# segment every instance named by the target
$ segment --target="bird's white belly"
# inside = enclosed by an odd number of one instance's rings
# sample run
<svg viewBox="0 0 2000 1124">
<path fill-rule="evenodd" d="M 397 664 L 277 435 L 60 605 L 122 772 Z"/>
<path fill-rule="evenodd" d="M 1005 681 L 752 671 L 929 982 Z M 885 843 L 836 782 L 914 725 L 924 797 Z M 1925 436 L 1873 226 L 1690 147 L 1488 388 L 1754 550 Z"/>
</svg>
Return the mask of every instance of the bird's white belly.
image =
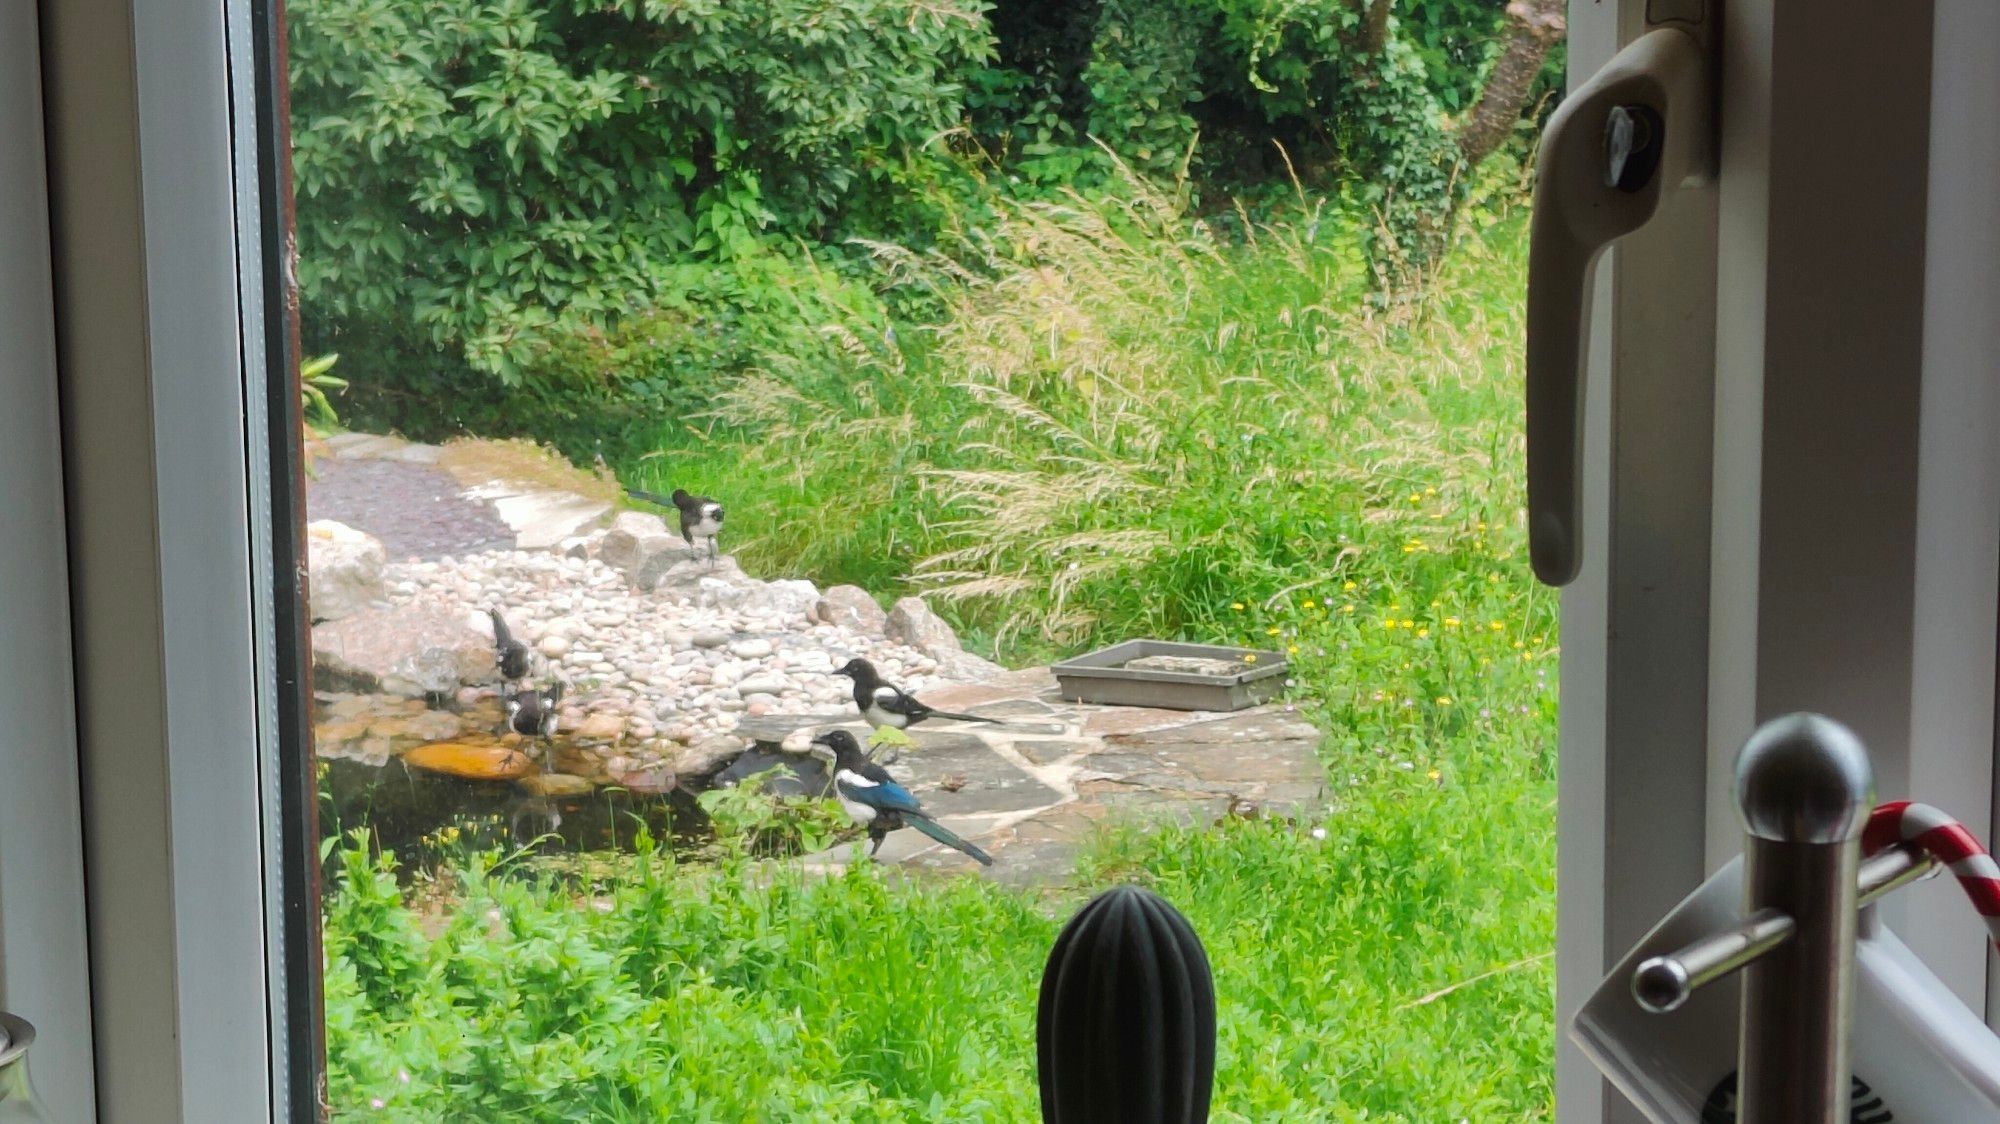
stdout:
<svg viewBox="0 0 2000 1124">
<path fill-rule="evenodd" d="M 713 537 L 718 534 L 721 528 L 720 520 L 705 516 L 690 523 L 688 529 L 689 533 L 693 536 L 703 538 Z"/>
<path fill-rule="evenodd" d="M 907 727 L 909 720 L 907 716 L 889 711 L 878 706 L 870 706 L 863 711 L 864 719 L 873 727 L 878 729 L 886 727 L 900 730 Z"/>
<path fill-rule="evenodd" d="M 868 824 L 873 822 L 877 814 L 876 809 L 864 804 L 850 800 L 843 795 L 838 800 L 853 821 L 859 824 Z"/>
</svg>

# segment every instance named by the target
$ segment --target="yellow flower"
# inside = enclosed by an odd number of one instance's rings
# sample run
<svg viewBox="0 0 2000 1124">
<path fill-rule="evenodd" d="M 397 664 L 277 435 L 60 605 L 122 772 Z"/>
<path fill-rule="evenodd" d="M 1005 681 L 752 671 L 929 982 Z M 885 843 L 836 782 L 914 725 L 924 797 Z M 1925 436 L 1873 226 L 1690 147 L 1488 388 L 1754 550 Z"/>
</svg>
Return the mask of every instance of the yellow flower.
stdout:
<svg viewBox="0 0 2000 1124">
<path fill-rule="evenodd" d="M 1459 618 L 1451 616 L 1447 616 L 1444 620 L 1445 627 L 1454 628 L 1459 626 L 1461 622 Z"/>
<path fill-rule="evenodd" d="M 1281 630 L 1276 627 L 1271 627 L 1266 630 L 1266 635 L 1274 636 L 1279 635 Z"/>
<path fill-rule="evenodd" d="M 1520 641 L 1514 641 L 1513 647 L 1517 650 L 1524 649 L 1526 645 Z M 1523 658 L 1527 658 L 1525 655 Z"/>
<path fill-rule="evenodd" d="M 1490 622 L 1489 627 L 1492 631 L 1498 632 L 1505 630 L 1505 623 L 1497 620 Z"/>
<path fill-rule="evenodd" d="M 1423 498 L 1421 493 L 1414 492 L 1409 495 L 1409 502 L 1414 505 L 1421 503 L 1422 498 Z"/>
<path fill-rule="evenodd" d="M 1307 599 L 1302 603 L 1302 607 L 1306 609 L 1312 609 L 1316 607 L 1316 602 L 1311 599 Z"/>
<path fill-rule="evenodd" d="M 1342 589 L 1345 591 L 1351 591 L 1357 588 L 1357 583 L 1351 580 L 1343 582 Z"/>
<path fill-rule="evenodd" d="M 1488 525 L 1483 521 L 1477 523 L 1476 529 L 1481 532 L 1488 530 Z"/>
<path fill-rule="evenodd" d="M 1341 607 L 1341 611 L 1346 614 L 1351 614 L 1355 612 L 1355 607 L 1351 604 L 1345 604 Z"/>
<path fill-rule="evenodd" d="M 1435 608 L 1440 607 L 1442 603 L 1441 600 L 1434 599 L 1430 603 L 1430 607 Z"/>
<path fill-rule="evenodd" d="M 1449 697 L 1443 696 L 1438 696 L 1435 701 L 1439 706 L 1448 706 L 1452 705 L 1452 701 Z"/>
<path fill-rule="evenodd" d="M 1300 649 L 1298 645 L 1292 644 L 1287 647 L 1287 653 L 1291 655 L 1297 655 Z"/>
<path fill-rule="evenodd" d="M 1397 621 L 1392 618 L 1382 620 L 1382 628 L 1394 630 L 1398 626 Z"/>
<path fill-rule="evenodd" d="M 1487 577 L 1487 582 L 1496 584 L 1501 580 L 1499 573 L 1489 573 Z"/>
<path fill-rule="evenodd" d="M 1421 628 L 1417 630 L 1416 635 L 1419 639 L 1424 639 L 1429 637 L 1431 631 L 1427 628 Z"/>
<path fill-rule="evenodd" d="M 1414 621 L 1409 619 L 1405 619 L 1400 622 L 1400 628 L 1409 629 L 1414 627 Z"/>
<path fill-rule="evenodd" d="M 1243 602 L 1233 602 L 1231 605 L 1232 610 L 1239 611 L 1244 610 L 1245 606 Z"/>
<path fill-rule="evenodd" d="M 1401 607 L 1399 602 L 1393 602 L 1387 606 L 1388 610 L 1393 612 L 1400 609 Z"/>
<path fill-rule="evenodd" d="M 1441 778 L 1441 771 L 1437 769 L 1431 769 L 1426 776 L 1432 781 L 1439 781 Z"/>
<path fill-rule="evenodd" d="M 1417 548 L 1416 544 L 1406 544 L 1402 548 L 1402 552 L 1407 554 L 1415 552 Z"/>
<path fill-rule="evenodd" d="M 1255 653 L 1245 654 L 1243 658 L 1244 662 L 1249 663 L 1256 663 L 1258 658 Z"/>
</svg>

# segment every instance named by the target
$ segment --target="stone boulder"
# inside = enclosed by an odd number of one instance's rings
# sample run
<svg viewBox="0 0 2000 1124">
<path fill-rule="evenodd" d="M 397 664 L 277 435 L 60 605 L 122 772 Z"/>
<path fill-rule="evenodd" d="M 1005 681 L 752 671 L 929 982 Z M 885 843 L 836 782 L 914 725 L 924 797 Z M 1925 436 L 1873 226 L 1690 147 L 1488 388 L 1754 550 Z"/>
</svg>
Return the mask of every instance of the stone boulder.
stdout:
<svg viewBox="0 0 2000 1124">
<path fill-rule="evenodd" d="M 841 585 L 827 589 L 813 608 L 813 617 L 820 622 L 845 628 L 864 635 L 881 635 L 889 615 L 867 591 L 852 585 Z"/>
<path fill-rule="evenodd" d="M 821 599 L 821 593 L 812 582 L 804 580 L 776 580 L 760 583 L 749 591 L 739 606 L 747 612 L 771 614 L 789 621 L 803 621 L 811 618 L 814 608 Z"/>
<path fill-rule="evenodd" d="M 731 734 L 717 734 L 680 749 L 674 754 L 673 769 L 682 787 L 696 786 L 712 777 L 741 756 L 752 744 L 749 739 Z"/>
<path fill-rule="evenodd" d="M 909 596 L 898 600 L 887 615 L 883 630 L 885 638 L 918 650 L 936 661 L 939 673 L 949 678 L 971 681 L 982 681 L 1004 673 L 1006 669 L 984 658 L 965 651 L 951 626 L 933 612 L 921 597 Z"/>
<path fill-rule="evenodd" d="M 920 596 L 906 596 L 897 600 L 884 619 L 884 634 L 887 639 L 910 647 L 936 658 L 940 653 L 961 651 L 962 647 L 952 627 L 934 612 Z"/>
<path fill-rule="evenodd" d="M 326 621 L 339 620 L 369 608 L 384 599 L 384 570 L 386 555 L 383 545 L 373 537 L 344 524 L 328 519 L 310 523 L 307 528 L 310 608 L 313 618 Z"/>
<path fill-rule="evenodd" d="M 725 555 L 715 561 L 687 556 L 668 565 L 649 588 L 657 595 L 701 604 L 727 608 L 739 604 L 757 582 L 743 571 L 732 556 Z"/>
<path fill-rule="evenodd" d="M 619 514 L 597 545 L 596 559 L 624 574 L 634 588 L 643 591 L 653 590 L 672 569 L 694 557 L 694 550 L 657 515 L 628 511 Z"/>
<path fill-rule="evenodd" d="M 498 674 L 490 635 L 483 629 L 484 619 L 434 607 L 371 608 L 312 629 L 315 687 L 320 690 L 417 696 L 451 694 L 462 686 L 493 682 Z"/>
</svg>

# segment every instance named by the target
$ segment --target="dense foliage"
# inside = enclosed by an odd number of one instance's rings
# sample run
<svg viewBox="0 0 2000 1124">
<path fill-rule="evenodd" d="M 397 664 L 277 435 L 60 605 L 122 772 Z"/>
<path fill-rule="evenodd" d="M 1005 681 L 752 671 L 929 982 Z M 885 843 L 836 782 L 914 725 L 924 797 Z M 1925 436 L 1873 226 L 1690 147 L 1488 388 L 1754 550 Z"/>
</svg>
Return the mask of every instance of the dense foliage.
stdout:
<svg viewBox="0 0 2000 1124">
<path fill-rule="evenodd" d="M 653 306 L 680 281 L 679 263 L 740 256 L 767 234 L 814 236 L 831 220 L 845 195 L 875 167 L 959 121 L 962 75 L 986 56 L 990 39 L 971 0 L 764 0 L 750 5 L 723 0 L 312 0 L 291 8 L 295 165 L 300 195 L 301 289 L 315 335 L 392 342 L 414 357 L 435 349 L 510 379 L 560 317 L 598 324 Z"/>
<path fill-rule="evenodd" d="M 303 324 L 310 351 L 343 353 L 352 383 L 341 408 L 353 423 L 433 437 L 457 431 L 532 436 L 628 466 L 644 428 L 697 407 L 789 332 L 796 292 L 826 293 L 822 270 L 863 291 L 923 320 L 854 248 L 856 238 L 923 250 L 984 233 L 1007 202 L 1078 191 L 1119 193 L 1126 173 L 1183 182 L 1193 198 L 1280 199 L 1301 181 L 1351 213 L 1382 285 L 1406 285 L 1433 267 L 1469 180 L 1453 141 L 1454 118 L 1475 92 L 1502 22 L 1500 0 L 1417 0 L 1374 22 L 1361 0 L 1091 0 L 1075 5 L 969 0 L 303 0 L 289 8 Z"/>
</svg>

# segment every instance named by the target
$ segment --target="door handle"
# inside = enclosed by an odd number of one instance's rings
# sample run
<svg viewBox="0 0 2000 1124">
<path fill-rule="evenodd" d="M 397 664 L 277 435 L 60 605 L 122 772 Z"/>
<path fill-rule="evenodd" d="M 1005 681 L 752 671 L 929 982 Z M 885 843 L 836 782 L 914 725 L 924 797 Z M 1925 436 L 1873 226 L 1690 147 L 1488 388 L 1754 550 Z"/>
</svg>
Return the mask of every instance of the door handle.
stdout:
<svg viewBox="0 0 2000 1124">
<path fill-rule="evenodd" d="M 1538 578 L 1553 587 L 1568 584 L 1580 570 L 1581 454 L 1586 342 L 1593 266 L 1607 245 L 1645 224 L 1657 211 L 1664 193 L 1707 178 L 1711 157 L 1712 120 L 1709 67 L 1699 28 L 1676 25 L 1654 28 L 1631 42 L 1561 105 L 1544 131 L 1534 196 L 1530 238 L 1526 364 L 1527 489 L 1531 564 Z"/>
</svg>

